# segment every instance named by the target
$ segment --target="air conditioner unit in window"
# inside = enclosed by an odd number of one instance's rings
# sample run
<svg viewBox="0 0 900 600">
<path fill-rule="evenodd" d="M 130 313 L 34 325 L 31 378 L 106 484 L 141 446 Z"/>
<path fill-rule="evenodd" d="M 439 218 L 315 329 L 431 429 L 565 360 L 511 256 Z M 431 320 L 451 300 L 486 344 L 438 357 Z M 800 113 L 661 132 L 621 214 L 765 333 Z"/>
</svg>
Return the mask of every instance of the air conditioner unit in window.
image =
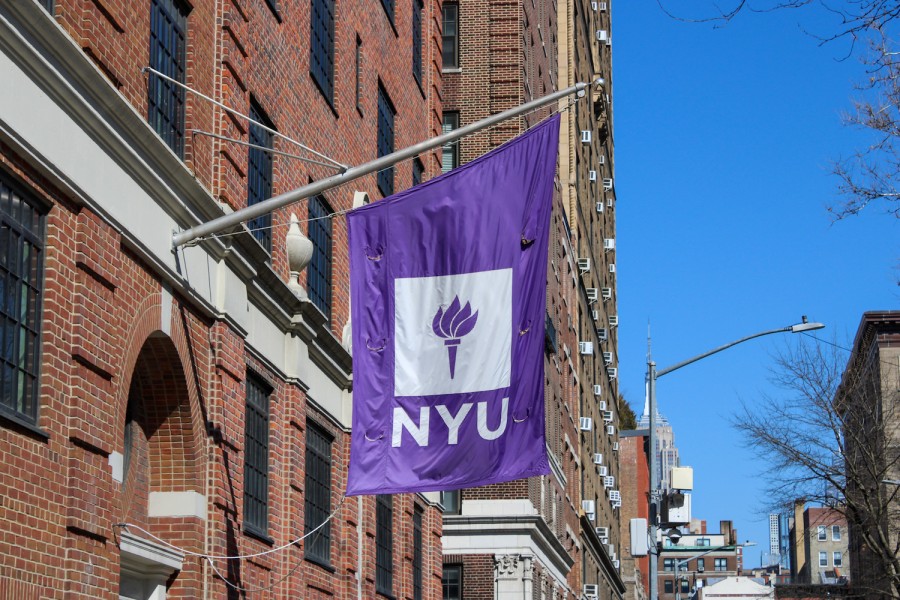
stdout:
<svg viewBox="0 0 900 600">
<path fill-rule="evenodd" d="M 615 569 L 619 569 L 620 567 L 620 561 L 617 559 L 616 559 L 612 561 Z"/>
<path fill-rule="evenodd" d="M 606 341 L 608 338 L 608 330 L 605 328 L 598 328 L 597 330 L 598 338 L 602 341 Z"/>
<path fill-rule="evenodd" d="M 606 431 L 607 435 L 613 436 L 616 432 L 616 429 L 614 425 L 607 425 Z"/>
<path fill-rule="evenodd" d="M 578 258 L 577 263 L 579 271 L 583 274 L 590 271 L 590 258 Z"/>
<path fill-rule="evenodd" d="M 593 454 L 593 463 L 596 465 L 601 465 L 603 461 L 603 454 L 601 453 L 597 453 Z"/>
<path fill-rule="evenodd" d="M 604 211 L 604 203 L 601 199 L 601 201 L 596 202 L 596 212 L 601 213 L 605 212 Z"/>
<path fill-rule="evenodd" d="M 587 598 L 596 599 L 599 595 L 599 585 L 595 584 L 583 584 L 583 595 Z"/>
<path fill-rule="evenodd" d="M 603 246 L 605 250 L 611 250 L 615 249 L 615 239 L 606 238 L 605 240 L 604 238 Z"/>
<path fill-rule="evenodd" d="M 608 475 L 608 467 L 606 466 L 599 466 L 598 465 L 597 470 L 599 476 L 604 476 Z"/>
<path fill-rule="evenodd" d="M 620 502 L 621 500 L 621 495 L 619 490 L 611 490 L 609 496 L 610 494 L 610 499 L 615 502 Z"/>
<path fill-rule="evenodd" d="M 588 144 L 591 143 L 592 138 L 592 134 L 591 130 L 582 130 L 581 133 L 581 141 Z"/>
<path fill-rule="evenodd" d="M 599 7 L 598 6 L 598 2 L 594 1 L 595 2 L 591 2 L 591 7 L 593 11 L 597 11 Z"/>
<path fill-rule="evenodd" d="M 598 537 L 604 537 L 608 538 L 609 536 L 609 527 L 596 527 L 595 532 Z"/>
<path fill-rule="evenodd" d="M 604 484 L 604 488 L 611 488 L 614 486 L 615 482 L 615 478 L 611 476 L 606 476 L 603 478 Z"/>
<path fill-rule="evenodd" d="M 612 39 L 610 35 L 607 40 L 606 39 L 605 44 L 607 47 L 611 47 L 612 41 Z"/>
<path fill-rule="evenodd" d="M 615 273 L 616 271 L 616 267 L 615 263 L 610 263 L 608 267 L 609 272 L 611 273 Z"/>
<path fill-rule="evenodd" d="M 602 395 L 602 386 L 596 383 L 593 387 L 593 394 L 597 396 Z"/>
<path fill-rule="evenodd" d="M 590 170 L 589 173 L 589 180 L 592 181 L 596 181 L 597 179 L 597 172 L 594 170 Z"/>
<path fill-rule="evenodd" d="M 612 288 L 608 287 L 605 287 L 601 289 L 601 295 L 604 300 L 608 300 L 612 298 Z"/>
<path fill-rule="evenodd" d="M 614 442 L 612 447 L 613 451 L 619 451 L 619 442 Z"/>
<path fill-rule="evenodd" d="M 617 326 L 619 322 L 618 320 L 618 316 L 616 315 L 611 315 L 608 317 L 608 321 L 611 326 Z"/>
<path fill-rule="evenodd" d="M 586 513 L 586 515 L 587 519 L 591 522 L 594 522 L 596 518 L 596 517 L 595 513 L 591 512 L 590 513 Z"/>
<path fill-rule="evenodd" d="M 596 512 L 595 509 L 595 500 L 582 500 L 582 509 L 587 513 L 592 513 Z"/>
<path fill-rule="evenodd" d="M 598 158 L 598 164 L 602 165 L 605 164 L 605 155 L 603 155 L 601 154 Z"/>
<path fill-rule="evenodd" d="M 604 178 L 603 181 L 603 185 L 604 189 L 608 190 L 612 190 L 613 186 L 613 179 L 611 178 Z"/>
<path fill-rule="evenodd" d="M 599 311 L 595 310 L 592 310 L 592 318 L 595 322 L 596 321 L 599 319 Z"/>
<path fill-rule="evenodd" d="M 602 400 L 598 402 L 598 409 L 601 410 L 606 410 L 607 408 L 607 402 Z"/>
<path fill-rule="evenodd" d="M 614 416 L 612 411 L 605 410 L 607 411 L 602 411 L 602 415 L 604 422 L 608 423 L 612 423 Z"/>
<path fill-rule="evenodd" d="M 602 354 L 605 364 L 611 364 L 613 360 L 612 352 L 603 352 Z"/>
<path fill-rule="evenodd" d="M 615 547 L 614 544 L 610 543 L 608 545 L 608 554 L 612 555 L 615 551 Z"/>
<path fill-rule="evenodd" d="M 592 431 L 592 425 L 593 425 L 591 417 L 580 417 L 580 430 L 588 432 Z"/>
<path fill-rule="evenodd" d="M 579 353 L 582 355 L 593 355 L 593 342 L 579 342 Z"/>
<path fill-rule="evenodd" d="M 607 30 L 598 30 L 596 33 L 597 39 L 598 41 L 603 42 L 605 43 L 609 38 L 609 34 Z"/>
<path fill-rule="evenodd" d="M 614 379 L 617 378 L 617 368 L 613 367 L 607 367 L 607 373 L 610 379 Z"/>
<path fill-rule="evenodd" d="M 606 12 L 608 8 L 608 3 L 606 2 L 598 2 L 598 8 L 600 12 Z"/>
<path fill-rule="evenodd" d="M 586 288 L 586 293 L 587 297 L 590 302 L 596 302 L 599 297 L 599 292 L 597 288 Z"/>
<path fill-rule="evenodd" d="M 614 202 L 613 198 L 607 198 L 606 203 L 607 207 L 612 208 L 614 204 Z"/>
</svg>

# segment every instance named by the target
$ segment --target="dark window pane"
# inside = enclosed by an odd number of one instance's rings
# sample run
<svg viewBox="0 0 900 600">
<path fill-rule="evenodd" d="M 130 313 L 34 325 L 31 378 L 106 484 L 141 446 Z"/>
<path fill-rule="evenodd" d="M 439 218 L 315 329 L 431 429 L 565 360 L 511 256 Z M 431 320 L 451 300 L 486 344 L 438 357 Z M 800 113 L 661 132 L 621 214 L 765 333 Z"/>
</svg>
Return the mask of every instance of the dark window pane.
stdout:
<svg viewBox="0 0 900 600">
<path fill-rule="evenodd" d="M 357 109 L 361 111 L 362 107 L 362 41 L 358 36 L 356 39 L 355 66 L 355 100 Z"/>
<path fill-rule="evenodd" d="M 392 594 L 393 567 L 392 544 L 393 539 L 392 532 L 392 495 L 377 495 L 376 500 L 376 592 L 391 596 Z"/>
<path fill-rule="evenodd" d="M 414 158 L 412 166 L 412 182 L 414 186 L 420 184 L 422 181 L 424 173 L 424 165 L 420 159 Z"/>
<path fill-rule="evenodd" d="M 394 0 L 381 0 L 382 5 L 389 19 L 392 24 L 394 23 Z"/>
<path fill-rule="evenodd" d="M 443 68 L 459 68 L 458 40 L 459 10 L 458 4 L 452 3 L 445 3 L 442 8 L 442 19 L 443 23 L 442 32 L 442 64 Z"/>
<path fill-rule="evenodd" d="M 151 0 L 150 49 L 150 67 L 183 85 L 185 81 L 187 12 L 183 4 L 176 0 Z M 148 77 L 148 121 L 169 147 L 181 158 L 184 153 L 184 112 L 185 92 L 183 88 L 172 82 L 152 74 Z"/>
<path fill-rule="evenodd" d="M 329 103 L 333 105 L 334 81 L 334 0 L 311 0 L 310 66 L 311 74 Z"/>
<path fill-rule="evenodd" d="M 331 510 L 331 447 L 333 439 L 327 432 L 313 423 L 308 422 L 306 441 L 305 470 L 305 504 L 304 508 L 305 524 L 304 534 L 316 531 L 306 538 L 304 549 L 306 557 L 325 564 L 330 564 L 330 551 L 331 533 L 329 517 Z"/>
<path fill-rule="evenodd" d="M 440 497 L 440 501 L 443 508 L 443 512 L 446 514 L 460 514 L 461 508 L 461 490 L 450 490 L 446 491 L 442 491 Z"/>
<path fill-rule="evenodd" d="M 52 15 L 54 11 L 54 0 L 43 0 L 43 5 L 50 14 Z"/>
<path fill-rule="evenodd" d="M 412 0 L 412 66 L 413 74 L 417 82 L 421 83 L 422 77 L 422 16 L 423 8 L 421 0 Z"/>
<path fill-rule="evenodd" d="M 44 217 L 35 200 L 0 173 L 0 354 L 0 408 L 31 424 L 36 424 L 38 409 L 38 375 L 40 360 L 40 309 L 43 281 Z"/>
<path fill-rule="evenodd" d="M 462 565 L 444 565 L 442 577 L 443 600 L 462 600 Z"/>
<path fill-rule="evenodd" d="M 395 113 L 394 108 L 385 90 L 379 85 L 378 96 L 378 117 L 377 140 L 377 154 L 379 158 L 394 152 L 394 119 Z M 392 166 L 378 172 L 378 186 L 383 196 L 390 196 L 394 190 L 394 171 Z"/>
<path fill-rule="evenodd" d="M 273 155 L 261 148 L 273 148 L 273 134 L 260 125 L 251 122 L 249 133 L 249 143 L 253 145 L 249 148 L 248 169 L 248 207 L 270 198 L 272 194 L 273 168 Z M 271 253 L 271 213 L 266 213 L 247 222 L 248 227 L 257 239 L 267 251 Z M 258 123 L 262 123 L 271 129 L 271 124 L 266 120 L 261 111 L 255 104 L 251 103 L 249 118 Z"/>
<path fill-rule="evenodd" d="M 269 396 L 271 391 L 267 384 L 252 373 L 248 373 L 246 383 L 245 443 L 244 448 L 244 528 L 257 534 L 266 535 L 267 529 L 268 456 Z"/>
<path fill-rule="evenodd" d="M 412 566 L 413 584 L 413 600 L 422 600 L 422 585 L 423 559 L 422 555 L 423 549 L 422 529 L 423 523 L 423 510 L 417 505 L 414 510 L 413 519 L 413 562 Z"/>
<path fill-rule="evenodd" d="M 330 319 L 331 298 L 332 256 L 332 228 L 331 209 L 321 196 L 309 198 L 308 205 L 309 209 L 308 236 L 313 244 L 313 254 L 308 269 L 307 280 L 310 300 Z"/>
</svg>

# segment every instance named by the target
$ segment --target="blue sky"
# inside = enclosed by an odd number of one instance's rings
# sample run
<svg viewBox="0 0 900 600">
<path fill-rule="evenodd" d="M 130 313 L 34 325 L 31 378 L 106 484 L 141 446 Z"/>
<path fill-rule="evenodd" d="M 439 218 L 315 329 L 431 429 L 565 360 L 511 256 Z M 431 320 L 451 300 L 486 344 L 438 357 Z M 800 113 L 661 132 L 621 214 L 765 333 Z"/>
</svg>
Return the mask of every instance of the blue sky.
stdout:
<svg viewBox="0 0 900 600">
<path fill-rule="evenodd" d="M 864 311 L 900 308 L 900 222 L 874 207 L 859 217 L 832 224 L 824 207 L 836 199 L 837 179 L 830 174 L 830 162 L 865 144 L 866 136 L 841 125 L 841 113 L 849 109 L 854 84 L 863 78 L 862 66 L 854 59 L 839 61 L 848 49 L 842 42 L 822 47 L 802 30 L 829 31 L 828 16 L 805 10 L 743 15 L 724 27 L 677 22 L 662 13 L 654 0 L 626 0 L 613 6 L 614 93 L 620 389 L 639 415 L 643 407 L 647 324 L 651 323 L 654 359 L 660 369 L 750 333 L 797 323 L 804 314 L 829 326 L 817 335 L 849 346 Z M 728 422 L 743 401 L 753 404 L 763 391 L 774 392 L 768 381 L 773 352 L 790 339 L 781 334 L 755 340 L 660 378 L 658 388 L 659 409 L 672 423 L 683 464 L 695 468 L 693 513 L 717 532 L 719 519 L 733 519 L 741 539 L 759 543 L 747 549 L 745 565 L 756 566 L 767 547 L 767 518 L 759 512 L 764 502 L 765 468 Z M 688 5 L 699 11 L 707 0 L 670 1 L 671 10 Z"/>
</svg>

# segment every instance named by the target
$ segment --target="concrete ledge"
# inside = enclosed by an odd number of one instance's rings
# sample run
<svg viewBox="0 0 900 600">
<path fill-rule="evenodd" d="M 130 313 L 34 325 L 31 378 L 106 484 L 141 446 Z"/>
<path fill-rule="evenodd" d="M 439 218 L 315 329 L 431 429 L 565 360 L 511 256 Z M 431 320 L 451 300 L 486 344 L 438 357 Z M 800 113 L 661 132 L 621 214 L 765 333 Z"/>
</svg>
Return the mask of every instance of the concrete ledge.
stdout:
<svg viewBox="0 0 900 600">
<path fill-rule="evenodd" d="M 205 521 L 207 517 L 207 502 L 205 496 L 193 491 L 184 492 L 151 492 L 149 496 L 148 511 L 148 517 L 195 517 Z"/>
</svg>

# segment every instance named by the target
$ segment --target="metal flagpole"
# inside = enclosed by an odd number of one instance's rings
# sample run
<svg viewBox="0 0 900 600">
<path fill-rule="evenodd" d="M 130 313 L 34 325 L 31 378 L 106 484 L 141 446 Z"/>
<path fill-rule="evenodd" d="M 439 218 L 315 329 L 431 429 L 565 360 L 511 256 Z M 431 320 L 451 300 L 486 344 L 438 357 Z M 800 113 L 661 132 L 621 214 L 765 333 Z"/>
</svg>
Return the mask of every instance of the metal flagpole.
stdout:
<svg viewBox="0 0 900 600">
<path fill-rule="evenodd" d="M 575 93 L 580 97 L 584 96 L 588 83 L 579 83 L 573 86 L 486 118 L 471 124 L 400 150 L 326 178 L 287 192 L 205 223 L 174 234 L 172 242 L 174 248 L 191 242 L 205 236 L 217 233 L 300 200 L 310 197 L 377 171 L 390 167 L 397 163 L 509 119 L 520 115 Z M 598 85 L 604 85 L 604 80 L 600 77 L 594 82 Z"/>
</svg>

